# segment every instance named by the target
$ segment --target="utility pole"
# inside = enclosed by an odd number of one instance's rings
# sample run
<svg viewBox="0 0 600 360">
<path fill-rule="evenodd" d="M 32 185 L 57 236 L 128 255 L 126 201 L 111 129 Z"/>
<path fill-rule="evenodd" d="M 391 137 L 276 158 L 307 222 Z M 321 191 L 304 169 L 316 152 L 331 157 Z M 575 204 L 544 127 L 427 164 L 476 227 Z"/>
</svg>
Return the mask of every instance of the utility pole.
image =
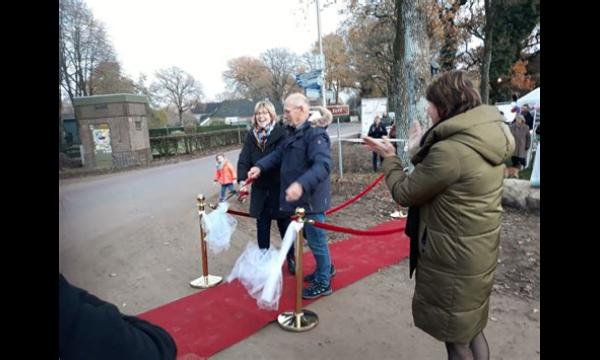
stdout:
<svg viewBox="0 0 600 360">
<path fill-rule="evenodd" d="M 319 4 L 319 0 L 316 0 L 317 19 L 318 31 L 318 35 L 320 55 L 320 59 L 319 63 L 321 67 L 321 78 L 322 76 L 321 87 L 322 101 L 323 107 L 327 108 L 326 107 L 325 67 L 325 60 L 323 52 L 321 32 L 320 8 Z M 343 176 L 342 151 L 342 146 L 340 132 L 340 128 L 339 117 L 340 116 L 336 117 L 337 123 L 338 148 L 339 156 L 339 166 L 340 178 L 344 177 Z"/>
</svg>

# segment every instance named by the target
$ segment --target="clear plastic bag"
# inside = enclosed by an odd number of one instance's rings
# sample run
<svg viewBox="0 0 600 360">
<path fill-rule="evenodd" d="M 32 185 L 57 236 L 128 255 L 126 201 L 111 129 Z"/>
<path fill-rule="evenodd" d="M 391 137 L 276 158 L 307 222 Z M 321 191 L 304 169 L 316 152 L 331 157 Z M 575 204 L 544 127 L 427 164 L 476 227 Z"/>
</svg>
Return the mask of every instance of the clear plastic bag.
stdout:
<svg viewBox="0 0 600 360">
<path fill-rule="evenodd" d="M 285 260 L 286 255 L 296 239 L 298 231 L 302 229 L 303 224 L 292 221 L 287 229 L 280 249 L 277 249 L 272 246 L 267 250 L 262 250 L 254 243 L 249 243 L 244 252 L 240 255 L 227 279 L 228 283 L 238 279 L 247 290 L 250 295 L 257 300 L 257 304 L 259 308 L 267 310 L 277 310 L 282 291 L 282 266 Z"/>
<path fill-rule="evenodd" d="M 203 225 L 206 232 L 205 240 L 208 245 L 208 247 L 215 255 L 229 248 L 232 235 L 237 225 L 237 220 L 232 216 L 227 213 L 229 205 L 225 202 L 221 202 L 215 210 L 208 214 L 205 214 L 202 218 Z"/>
</svg>

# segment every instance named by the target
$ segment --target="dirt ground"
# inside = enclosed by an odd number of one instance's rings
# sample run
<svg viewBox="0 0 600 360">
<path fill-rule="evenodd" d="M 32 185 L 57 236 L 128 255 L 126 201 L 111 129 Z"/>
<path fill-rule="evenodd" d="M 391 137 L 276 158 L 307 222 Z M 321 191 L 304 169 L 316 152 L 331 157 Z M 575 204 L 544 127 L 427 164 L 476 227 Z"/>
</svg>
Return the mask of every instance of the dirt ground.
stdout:
<svg viewBox="0 0 600 360">
<path fill-rule="evenodd" d="M 445 346 L 415 327 L 410 309 L 415 279 L 408 279 L 408 261 L 404 259 L 401 263 L 389 267 L 336 292 L 332 296 L 321 299 L 309 307 L 320 316 L 321 325 L 307 333 L 295 334 L 284 332 L 275 324 L 271 324 L 247 339 L 216 354 L 213 359 L 269 359 L 282 358 L 363 359 L 369 357 L 376 359 L 445 359 Z M 490 316 L 485 333 L 490 345 L 492 359 L 539 359 L 540 344 L 539 237 L 540 218 L 538 214 L 507 208 L 504 213 L 501 240 L 501 253 L 491 300 Z M 348 227 L 365 229 L 391 219 L 389 215 L 395 208 L 386 185 L 382 182 L 354 204 L 328 218 L 329 223 Z M 344 164 L 346 169 L 358 169 L 361 173 L 346 172 L 342 180 L 337 174 L 332 176 L 332 204 L 337 205 L 361 191 L 368 184 L 375 180 L 380 173 L 369 172 L 370 156 L 365 159 L 364 150 L 356 148 L 343 156 L 350 161 Z M 254 220 L 238 218 L 238 232 L 255 234 Z M 330 242 L 343 241 L 348 235 L 329 232 Z M 235 202 L 232 206 L 239 210 L 247 210 L 248 205 Z M 273 225 L 272 238 L 277 245 L 279 237 Z"/>
</svg>

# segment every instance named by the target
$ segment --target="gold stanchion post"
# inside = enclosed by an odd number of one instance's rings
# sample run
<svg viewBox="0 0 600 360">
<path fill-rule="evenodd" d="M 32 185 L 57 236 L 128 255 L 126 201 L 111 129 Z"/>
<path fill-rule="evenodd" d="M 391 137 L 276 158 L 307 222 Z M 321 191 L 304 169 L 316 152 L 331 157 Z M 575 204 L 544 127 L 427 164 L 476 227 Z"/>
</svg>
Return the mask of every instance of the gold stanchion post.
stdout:
<svg viewBox="0 0 600 360">
<path fill-rule="evenodd" d="M 297 235 L 295 245 L 296 269 L 295 267 L 296 287 L 296 300 L 294 312 L 284 312 L 279 315 L 277 319 L 279 324 L 284 330 L 296 332 L 302 332 L 310 330 L 318 325 L 318 315 L 310 310 L 302 309 L 302 305 L 303 275 L 302 270 L 303 240 L 303 232 L 301 229 Z M 296 210 L 297 222 L 305 222 L 305 210 L 302 208 L 297 208 Z"/>
<path fill-rule="evenodd" d="M 205 204 L 206 206 L 204 194 L 199 194 L 197 198 L 198 209 L 200 225 L 200 242 L 201 248 L 202 266 L 202 270 L 203 276 L 200 277 L 190 282 L 190 286 L 196 288 L 208 288 L 213 287 L 217 285 L 222 281 L 222 277 L 211 275 L 209 275 L 208 271 L 207 248 L 206 243 L 204 239 L 205 234 L 204 229 L 202 222 L 202 217 L 204 216 Z"/>
</svg>

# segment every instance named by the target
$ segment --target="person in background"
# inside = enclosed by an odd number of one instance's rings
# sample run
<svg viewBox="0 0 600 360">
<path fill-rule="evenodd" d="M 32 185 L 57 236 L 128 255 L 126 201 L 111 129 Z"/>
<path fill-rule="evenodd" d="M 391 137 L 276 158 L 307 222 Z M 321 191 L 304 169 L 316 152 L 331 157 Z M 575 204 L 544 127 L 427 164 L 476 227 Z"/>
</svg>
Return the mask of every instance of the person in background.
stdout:
<svg viewBox="0 0 600 360">
<path fill-rule="evenodd" d="M 528 127 L 525 123 L 525 118 L 521 113 L 515 117 L 515 121 L 510 125 L 510 130 L 515 140 L 515 150 L 511 158 L 513 167 L 518 170 L 522 170 L 526 165 L 526 160 L 528 151 L 531 144 L 531 135 Z M 518 172 L 516 172 L 516 177 L 518 177 Z"/>
<path fill-rule="evenodd" d="M 216 154 L 216 171 L 214 179 L 215 184 L 220 184 L 221 188 L 220 193 L 219 202 L 225 201 L 226 195 L 226 190 L 234 191 L 234 187 L 237 177 L 235 170 L 223 153 Z"/>
<path fill-rule="evenodd" d="M 381 118 L 378 114 L 374 119 L 374 120 L 369 129 L 368 134 L 369 137 L 376 138 L 380 139 L 381 138 L 388 135 L 387 131 L 385 127 L 381 122 Z M 379 156 L 376 152 L 372 152 L 372 159 L 373 171 L 377 173 L 378 163 L 383 162 L 383 157 Z"/>
<path fill-rule="evenodd" d="M 533 115 L 530 113 L 530 109 L 528 105 L 526 104 L 522 106 L 521 111 L 521 116 L 522 114 L 525 120 L 525 124 L 528 126 L 529 130 L 532 130 L 533 129 L 534 121 Z"/>
</svg>

